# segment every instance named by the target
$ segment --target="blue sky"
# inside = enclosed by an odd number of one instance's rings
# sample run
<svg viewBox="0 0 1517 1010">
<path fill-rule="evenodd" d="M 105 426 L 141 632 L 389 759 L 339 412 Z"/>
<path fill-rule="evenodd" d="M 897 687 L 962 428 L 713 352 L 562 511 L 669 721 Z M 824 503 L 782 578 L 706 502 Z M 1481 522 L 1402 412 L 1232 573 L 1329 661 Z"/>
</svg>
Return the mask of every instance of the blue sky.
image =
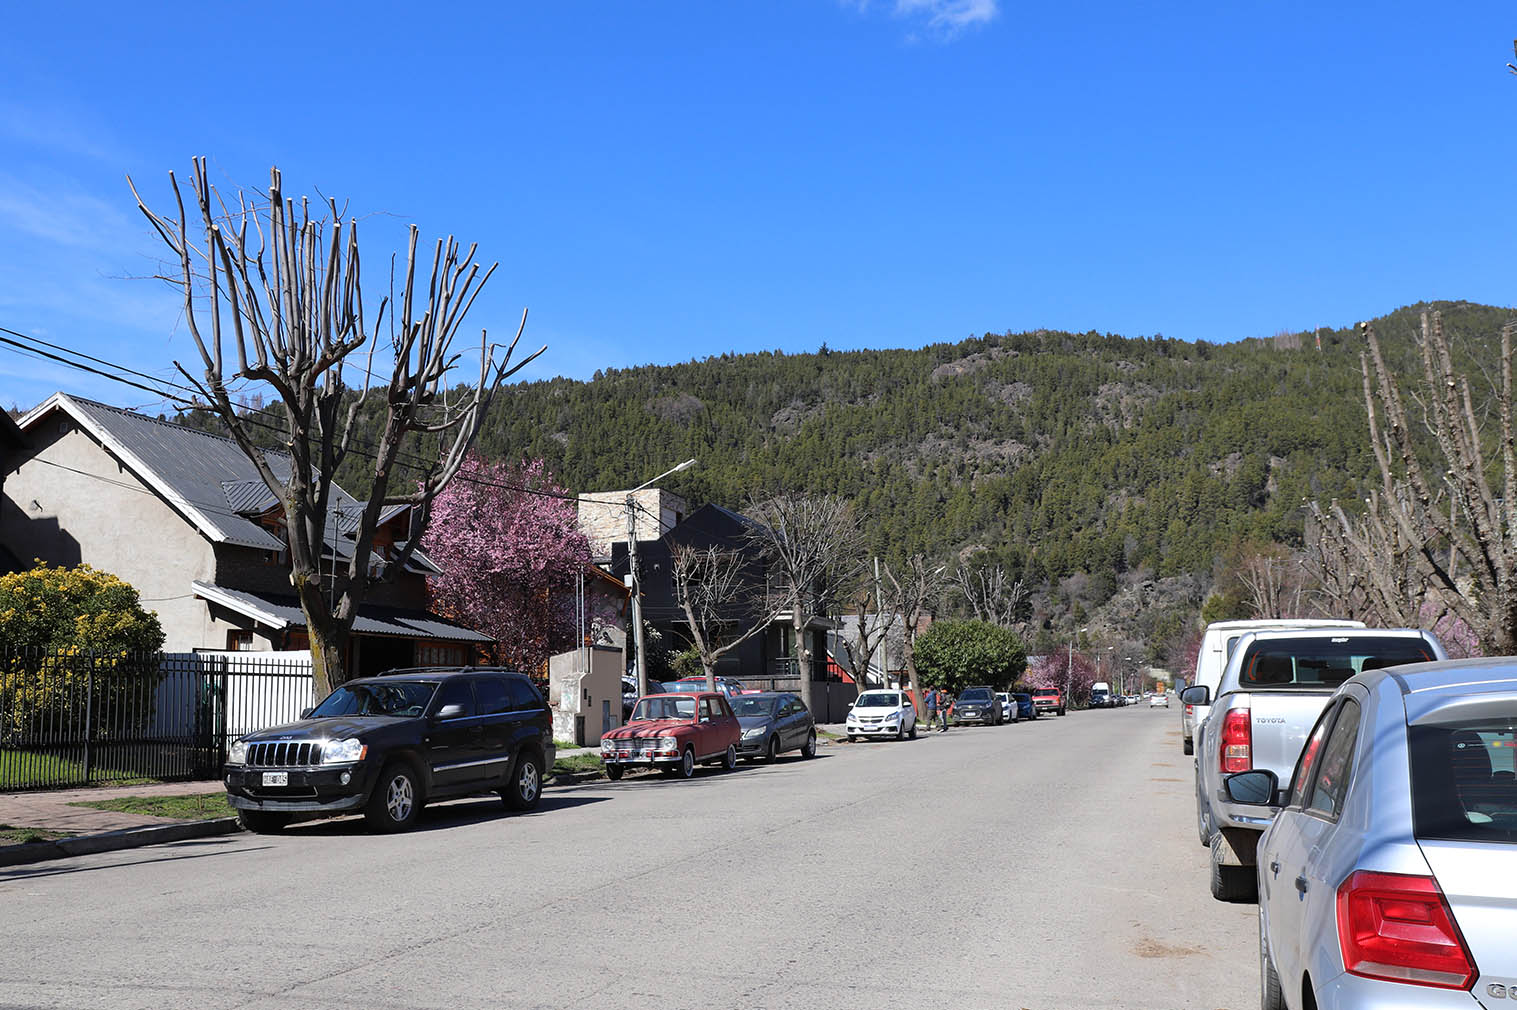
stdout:
<svg viewBox="0 0 1517 1010">
<path fill-rule="evenodd" d="M 149 279 L 163 252 L 136 211 L 124 176 L 166 210 L 167 174 L 206 154 L 221 186 L 265 187 L 271 162 L 284 170 L 287 192 L 335 194 L 360 215 L 371 282 L 412 221 L 427 238 L 454 233 L 502 265 L 469 320 L 504 335 L 530 305 L 529 339 L 550 349 L 525 375 L 590 377 L 597 369 L 753 350 L 915 346 L 982 333 L 1043 327 L 1221 340 L 1356 321 L 1426 297 L 1514 303 L 1510 231 L 1517 81 L 1505 71 L 1517 25 L 1508 3 L 1014 3 L 1010 0 L 705 0 L 699 3 L 279 4 L 24 5 L 8 13 L 0 88 L 0 324 L 157 374 L 194 356 L 173 291 Z M 0 404 L 28 406 L 60 386 L 118 403 L 146 405 L 147 395 L 0 350 Z"/>
</svg>

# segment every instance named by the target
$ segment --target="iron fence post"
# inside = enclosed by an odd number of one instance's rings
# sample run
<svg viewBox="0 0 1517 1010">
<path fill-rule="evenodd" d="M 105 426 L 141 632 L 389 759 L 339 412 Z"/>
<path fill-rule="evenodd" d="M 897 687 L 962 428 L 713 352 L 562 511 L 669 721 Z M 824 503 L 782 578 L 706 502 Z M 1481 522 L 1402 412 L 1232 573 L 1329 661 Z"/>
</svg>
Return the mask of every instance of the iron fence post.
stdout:
<svg viewBox="0 0 1517 1010">
<path fill-rule="evenodd" d="M 84 757 L 84 778 L 86 786 L 91 783 L 93 775 L 93 746 L 95 733 L 94 706 L 94 677 L 95 667 L 94 656 L 91 652 L 86 667 L 86 699 Z"/>
</svg>

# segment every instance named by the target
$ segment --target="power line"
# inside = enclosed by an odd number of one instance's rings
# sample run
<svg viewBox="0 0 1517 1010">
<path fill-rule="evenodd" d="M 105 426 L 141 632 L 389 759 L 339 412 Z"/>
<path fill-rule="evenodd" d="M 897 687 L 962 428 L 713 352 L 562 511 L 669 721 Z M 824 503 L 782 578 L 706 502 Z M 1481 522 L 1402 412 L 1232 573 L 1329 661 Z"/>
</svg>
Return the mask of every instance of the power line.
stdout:
<svg viewBox="0 0 1517 1010">
<path fill-rule="evenodd" d="M 163 394 L 162 390 L 150 388 L 132 380 L 50 353 L 32 348 L 0 335 L 0 344 L 9 345 L 19 353 L 42 356 L 68 366 L 155 394 Z M 198 391 L 182 384 L 152 376 L 116 363 L 92 356 L 1 326 L 0 331 L 137 376 L 196 395 Z M 477 485 L 561 500 L 578 501 L 577 495 L 515 485 L 459 473 L 453 479 Z M 397 452 L 395 462 L 421 470 L 431 470 L 437 462 Z M 240 422 L 281 435 L 286 435 L 286 429 L 251 415 L 239 415 Z M 346 450 L 361 458 L 376 462 L 380 457 L 365 441 Z M 194 409 L 212 409 L 194 401 L 170 395 L 165 397 L 166 402 L 184 404 Z"/>
</svg>

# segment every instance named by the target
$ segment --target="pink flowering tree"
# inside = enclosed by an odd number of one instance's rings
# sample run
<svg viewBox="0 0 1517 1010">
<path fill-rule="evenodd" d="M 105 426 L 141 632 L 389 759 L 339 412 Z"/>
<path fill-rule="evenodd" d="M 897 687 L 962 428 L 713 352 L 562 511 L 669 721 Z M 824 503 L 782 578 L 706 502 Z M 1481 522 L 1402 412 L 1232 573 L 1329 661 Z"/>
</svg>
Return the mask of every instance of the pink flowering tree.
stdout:
<svg viewBox="0 0 1517 1010">
<path fill-rule="evenodd" d="M 1078 651 L 1074 652 L 1071 665 L 1069 650 L 1057 650 L 1039 658 L 1029 665 L 1020 682 L 1029 688 L 1050 687 L 1065 690 L 1068 684 L 1069 695 L 1065 704 L 1072 706 L 1089 698 L 1091 686 L 1097 679 L 1097 670 L 1095 662 L 1092 658 Z"/>
<path fill-rule="evenodd" d="M 578 527 L 576 502 L 556 483 L 541 459 L 515 464 L 488 462 L 470 453 L 453 482 L 437 498 L 422 546 L 444 574 L 428 581 L 433 603 L 438 610 L 496 639 L 491 661 L 536 674 L 544 673 L 549 655 L 575 647 L 575 580 L 582 577 L 590 556 L 588 541 Z"/>
<path fill-rule="evenodd" d="M 1466 622 L 1452 612 L 1445 610 L 1440 614 L 1438 606 L 1431 600 L 1423 603 L 1419 611 L 1420 624 L 1434 633 L 1443 644 L 1449 658 L 1457 659 L 1485 656 L 1478 635 Z"/>
</svg>

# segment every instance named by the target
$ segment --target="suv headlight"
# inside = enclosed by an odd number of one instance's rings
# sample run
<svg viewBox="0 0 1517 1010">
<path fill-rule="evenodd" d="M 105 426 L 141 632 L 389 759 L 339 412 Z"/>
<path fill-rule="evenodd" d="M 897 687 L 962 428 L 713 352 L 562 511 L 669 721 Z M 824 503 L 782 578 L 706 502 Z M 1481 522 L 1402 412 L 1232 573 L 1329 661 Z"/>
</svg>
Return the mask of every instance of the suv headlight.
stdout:
<svg viewBox="0 0 1517 1010">
<path fill-rule="evenodd" d="M 743 739 L 752 739 L 762 736 L 765 732 L 765 728 L 761 726 L 748 729 L 743 732 Z"/>
<path fill-rule="evenodd" d="M 247 743 L 241 740 L 236 740 L 230 747 L 227 759 L 228 764 L 238 765 L 245 764 L 247 757 Z"/>
<path fill-rule="evenodd" d="M 362 760 L 366 754 L 367 747 L 357 738 L 348 738 L 343 740 L 329 741 L 322 748 L 321 764 L 351 763 Z"/>
</svg>

